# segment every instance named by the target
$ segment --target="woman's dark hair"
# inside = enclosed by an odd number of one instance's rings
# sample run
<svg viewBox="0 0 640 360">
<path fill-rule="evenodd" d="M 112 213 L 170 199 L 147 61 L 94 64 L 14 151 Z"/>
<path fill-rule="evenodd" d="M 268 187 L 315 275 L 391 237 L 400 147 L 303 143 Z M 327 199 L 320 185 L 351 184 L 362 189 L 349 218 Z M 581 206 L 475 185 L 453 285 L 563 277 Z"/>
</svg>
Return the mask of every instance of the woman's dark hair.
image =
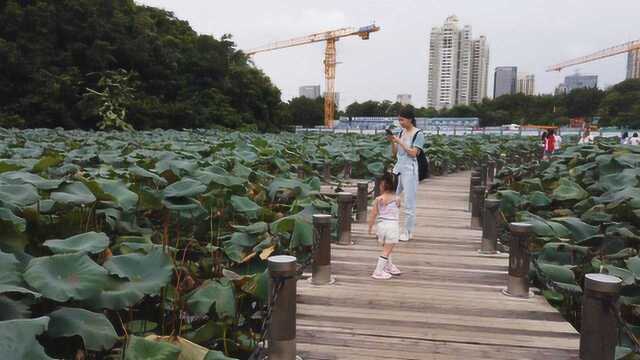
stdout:
<svg viewBox="0 0 640 360">
<path fill-rule="evenodd" d="M 542 141 L 546 140 L 546 139 L 548 135 L 546 131 L 544 131 L 541 136 L 541 140 L 544 140 Z"/>
<path fill-rule="evenodd" d="M 638 133 L 636 132 L 634 132 L 633 137 L 638 137 Z"/>
<path fill-rule="evenodd" d="M 415 111 L 414 107 L 410 105 L 409 105 L 402 107 L 399 112 L 398 116 L 403 118 L 410 119 L 413 125 L 416 126 Z"/>
<path fill-rule="evenodd" d="M 550 136 L 554 135 L 554 129 L 549 129 L 548 136 Z"/>
<path fill-rule="evenodd" d="M 382 183 L 385 190 L 386 191 L 390 191 L 394 192 L 396 190 L 395 181 L 394 175 L 388 172 L 386 172 L 382 177 L 380 181 L 381 185 Z"/>
</svg>

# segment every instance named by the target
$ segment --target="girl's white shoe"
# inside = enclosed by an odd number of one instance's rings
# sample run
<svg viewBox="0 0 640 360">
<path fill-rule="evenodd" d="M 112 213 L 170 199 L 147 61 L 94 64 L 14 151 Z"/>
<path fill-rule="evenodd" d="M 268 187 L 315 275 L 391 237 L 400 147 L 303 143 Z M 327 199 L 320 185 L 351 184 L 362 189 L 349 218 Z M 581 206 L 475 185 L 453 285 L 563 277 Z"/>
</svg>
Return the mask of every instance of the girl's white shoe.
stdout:
<svg viewBox="0 0 640 360">
<path fill-rule="evenodd" d="M 388 262 L 389 261 L 385 259 L 379 256 L 376 268 L 372 275 L 372 278 L 377 279 L 386 280 L 392 278 L 391 274 L 385 271 L 385 268 Z"/>
<path fill-rule="evenodd" d="M 406 231 L 403 231 L 400 235 L 399 240 L 402 241 L 408 241 L 412 238 L 412 234 Z"/>
<path fill-rule="evenodd" d="M 402 273 L 392 262 L 390 258 L 389 258 L 386 264 L 385 263 L 384 271 L 392 275 L 401 275 Z"/>
</svg>

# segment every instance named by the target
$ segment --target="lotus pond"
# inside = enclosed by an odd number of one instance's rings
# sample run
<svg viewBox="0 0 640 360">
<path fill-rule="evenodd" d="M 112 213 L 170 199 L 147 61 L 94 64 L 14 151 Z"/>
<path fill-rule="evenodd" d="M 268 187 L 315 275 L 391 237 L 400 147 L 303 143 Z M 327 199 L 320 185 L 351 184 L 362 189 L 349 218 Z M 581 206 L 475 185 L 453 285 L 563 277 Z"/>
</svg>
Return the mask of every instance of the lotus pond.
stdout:
<svg viewBox="0 0 640 360">
<path fill-rule="evenodd" d="M 640 335 L 640 258 L 638 254 L 640 247 L 640 147 L 628 145 L 618 145 L 614 140 L 600 139 L 597 144 L 569 146 L 551 160 L 536 164 L 506 166 L 499 175 L 500 181 L 496 186 L 496 196 L 501 199 L 501 209 L 506 221 L 523 221 L 531 224 L 535 237 L 532 248 L 534 255 L 530 276 L 543 290 L 544 296 L 554 305 L 579 329 L 582 291 L 585 274 L 595 272 L 609 273 L 623 280 L 620 301 L 621 316 L 636 336 Z M 636 347 L 627 334 L 621 330 L 621 342 L 617 354 L 617 359 L 634 359 Z"/>
<path fill-rule="evenodd" d="M 340 182 L 343 167 L 349 162 L 352 177 L 369 179 L 383 172 L 391 162 L 390 148 L 382 137 L 354 135 L 282 134 L 277 135 L 216 131 L 161 131 L 117 133 L 52 130 L 0 130 L 0 340 L 0 359 L 178 359 L 246 359 L 259 340 L 267 294 L 266 258 L 274 254 L 296 255 L 302 264 L 313 244 L 312 214 L 321 213 L 337 214 L 336 202 L 320 193 L 320 176 L 325 163 L 330 164 L 334 182 Z M 480 160 L 506 153 L 524 156 L 537 148 L 534 140 L 490 137 L 449 138 L 437 136 L 428 139 L 433 172 L 455 171 L 477 165 Z M 589 168 L 577 166 L 570 155 L 602 156 L 610 149 L 588 148 L 566 152 L 562 161 L 545 171 L 553 176 L 529 187 L 542 192 L 572 168 L 581 168 L 579 184 L 598 168 L 601 176 L 612 174 L 633 182 L 636 175 L 623 172 L 615 175 L 614 168 L 632 168 L 633 153 L 612 164 L 603 162 Z M 604 196 L 589 206 L 578 198 L 587 192 L 579 192 L 558 202 L 572 204 L 581 201 L 580 209 L 607 224 L 615 219 L 632 221 L 634 201 L 623 201 L 620 208 L 609 206 L 628 194 Z M 605 236 L 594 237 L 595 224 L 558 227 L 565 233 L 546 233 L 545 239 L 564 239 L 583 225 L 579 246 L 604 243 Z M 603 230 L 620 238 L 606 247 L 614 255 L 638 238 L 632 226 L 609 224 Z M 635 282 L 633 270 L 623 270 L 618 262 L 599 257 L 613 271 L 626 271 L 628 282 Z M 593 176 L 594 191 L 611 192 L 614 181 L 602 183 Z M 631 256 L 618 261 L 635 263 Z"/>
</svg>

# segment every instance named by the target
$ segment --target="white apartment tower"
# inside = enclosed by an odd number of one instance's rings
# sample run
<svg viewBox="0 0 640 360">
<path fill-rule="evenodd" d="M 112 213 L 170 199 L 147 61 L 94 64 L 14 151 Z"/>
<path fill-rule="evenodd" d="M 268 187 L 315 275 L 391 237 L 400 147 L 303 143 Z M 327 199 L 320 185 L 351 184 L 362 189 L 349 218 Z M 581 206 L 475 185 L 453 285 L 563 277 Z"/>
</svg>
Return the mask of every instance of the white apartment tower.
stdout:
<svg viewBox="0 0 640 360">
<path fill-rule="evenodd" d="M 438 109 L 449 108 L 459 104 L 468 104 L 481 101 L 486 95 L 489 59 L 488 43 L 483 35 L 478 39 L 472 39 L 471 25 L 460 28 L 457 16 L 453 15 L 448 17 L 442 27 L 435 27 L 431 30 L 429 50 L 428 87 L 428 97 L 427 102 L 428 106 Z"/>
<path fill-rule="evenodd" d="M 628 52 L 627 67 L 627 72 L 626 79 L 640 79 L 640 48 L 632 51 Z"/>
<path fill-rule="evenodd" d="M 521 93 L 525 95 L 535 95 L 535 76 L 532 74 L 522 74 L 518 76 L 516 93 Z"/>
</svg>

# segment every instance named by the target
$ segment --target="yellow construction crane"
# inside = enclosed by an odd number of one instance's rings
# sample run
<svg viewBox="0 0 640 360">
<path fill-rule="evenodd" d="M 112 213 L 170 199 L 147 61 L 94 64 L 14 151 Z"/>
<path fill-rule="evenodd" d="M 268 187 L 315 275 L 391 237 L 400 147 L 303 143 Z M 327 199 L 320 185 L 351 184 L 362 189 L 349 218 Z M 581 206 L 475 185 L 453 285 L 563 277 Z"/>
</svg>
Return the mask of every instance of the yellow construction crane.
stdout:
<svg viewBox="0 0 640 360">
<path fill-rule="evenodd" d="M 326 88 L 324 100 L 324 120 L 325 126 L 329 127 L 333 126 L 335 101 L 335 87 L 336 61 L 336 43 L 340 38 L 352 36 L 358 36 L 364 40 L 369 40 L 370 33 L 379 31 L 380 27 L 373 24 L 359 28 L 355 27 L 345 28 L 329 31 L 272 43 L 267 45 L 246 51 L 244 52 L 250 56 L 263 52 L 325 41 L 326 43 L 324 64 Z"/>
<path fill-rule="evenodd" d="M 632 41 L 605 49 L 596 52 L 588 55 L 573 59 L 548 67 L 546 71 L 548 72 L 555 71 L 560 71 L 564 68 L 597 60 L 613 56 L 624 53 L 631 53 L 634 55 L 629 57 L 629 61 L 633 61 L 635 64 L 630 64 L 630 68 L 635 70 L 629 75 L 629 78 L 640 78 L 640 39 L 638 40 Z"/>
</svg>

